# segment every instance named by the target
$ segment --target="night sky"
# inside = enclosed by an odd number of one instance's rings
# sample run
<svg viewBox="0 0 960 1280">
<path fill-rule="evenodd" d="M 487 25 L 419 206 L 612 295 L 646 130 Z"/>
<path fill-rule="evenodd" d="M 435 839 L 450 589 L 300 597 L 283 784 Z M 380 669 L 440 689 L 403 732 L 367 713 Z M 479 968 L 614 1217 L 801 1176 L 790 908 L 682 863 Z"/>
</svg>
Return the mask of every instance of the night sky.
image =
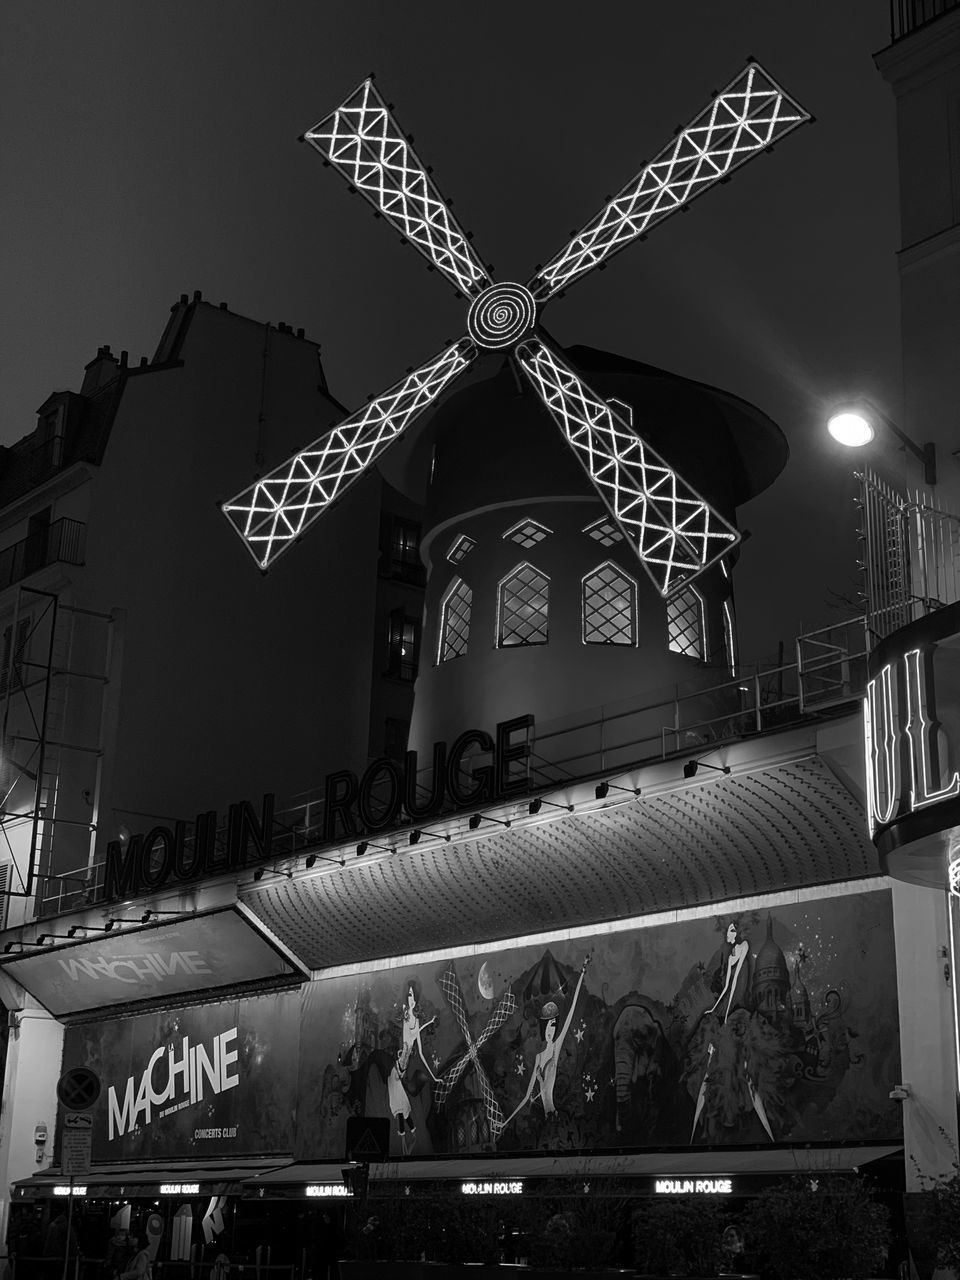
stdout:
<svg viewBox="0 0 960 1280">
<path fill-rule="evenodd" d="M 754 55 L 817 118 L 712 192 L 575 286 L 544 317 L 557 341 L 602 347 L 726 388 L 756 403 L 780 424 L 790 441 L 792 460 L 777 485 L 739 512 L 751 533 L 736 574 L 743 656 L 760 656 L 805 630 L 840 618 L 825 597 L 856 588 L 852 460 L 822 432 L 822 409 L 833 400 L 864 392 L 896 418 L 899 406 L 895 100 L 871 59 L 890 39 L 883 0 L 691 0 L 668 3 L 487 0 L 483 4 L 218 0 L 32 1 L 6 8 L 0 70 L 3 129 L 0 323 L 2 443 L 31 431 L 36 408 L 53 389 L 76 388 L 98 345 L 152 355 L 173 301 L 194 289 L 256 319 L 288 322 L 322 344 L 330 390 L 351 409 L 463 331 L 463 308 L 445 282 L 296 138 L 330 111 L 373 69 L 382 91 L 498 279 L 524 280 L 616 191 Z"/>
</svg>

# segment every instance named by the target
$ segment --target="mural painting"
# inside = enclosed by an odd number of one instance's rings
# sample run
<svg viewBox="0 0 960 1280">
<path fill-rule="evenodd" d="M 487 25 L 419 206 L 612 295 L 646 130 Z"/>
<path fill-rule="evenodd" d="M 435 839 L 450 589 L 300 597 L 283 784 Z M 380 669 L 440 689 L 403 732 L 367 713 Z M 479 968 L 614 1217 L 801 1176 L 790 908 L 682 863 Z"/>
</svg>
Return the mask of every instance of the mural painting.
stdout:
<svg viewBox="0 0 960 1280">
<path fill-rule="evenodd" d="M 879 891 L 562 941 L 313 982 L 303 990 L 297 1154 L 302 1159 L 342 1158 L 347 1117 L 361 1115 L 390 1118 L 392 1157 L 487 1152 L 587 1150 L 632 1147 L 898 1139 L 903 1131 L 900 1110 L 888 1097 L 891 1082 L 899 1078 L 899 1043 L 890 892 Z"/>
</svg>

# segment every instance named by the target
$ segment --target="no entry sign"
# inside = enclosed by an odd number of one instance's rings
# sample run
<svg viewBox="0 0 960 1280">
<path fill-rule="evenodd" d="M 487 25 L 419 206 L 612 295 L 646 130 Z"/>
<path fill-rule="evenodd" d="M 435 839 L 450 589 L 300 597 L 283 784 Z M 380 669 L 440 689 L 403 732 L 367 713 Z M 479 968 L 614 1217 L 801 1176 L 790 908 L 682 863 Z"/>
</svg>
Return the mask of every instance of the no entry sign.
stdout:
<svg viewBox="0 0 960 1280">
<path fill-rule="evenodd" d="M 69 1111 L 85 1111 L 91 1109 L 99 1097 L 101 1090 L 101 1081 L 97 1073 L 88 1067 L 81 1066 L 70 1069 L 62 1074 L 57 1085 L 57 1096 L 62 1105 Z"/>
</svg>

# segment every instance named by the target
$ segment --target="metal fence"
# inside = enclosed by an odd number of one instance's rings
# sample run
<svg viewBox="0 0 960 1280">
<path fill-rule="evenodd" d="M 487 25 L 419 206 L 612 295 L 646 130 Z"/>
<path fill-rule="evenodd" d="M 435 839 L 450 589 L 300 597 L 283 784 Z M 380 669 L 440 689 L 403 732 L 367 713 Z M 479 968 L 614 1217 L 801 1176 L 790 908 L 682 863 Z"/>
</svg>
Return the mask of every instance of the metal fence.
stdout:
<svg viewBox="0 0 960 1280">
<path fill-rule="evenodd" d="M 891 0 L 890 7 L 891 42 L 895 42 L 907 36 L 917 29 L 939 18 L 948 12 L 960 6 L 960 0 Z"/>
<path fill-rule="evenodd" d="M 804 635 L 797 640 L 792 662 L 770 660 L 741 665 L 738 676 L 709 685 L 674 686 L 614 704 L 607 704 L 561 719 L 537 723 L 529 736 L 527 757 L 522 764 L 525 785 L 530 792 L 611 775 L 679 755 L 784 728 L 858 699 L 865 689 L 868 637 L 864 619 L 859 616 Z M 279 806 L 272 854 L 280 862 L 321 844 L 325 801 L 319 790 L 292 797 Z M 48 917 L 87 906 L 102 899 L 104 865 L 99 862 L 39 881 L 37 916 Z M 429 767 L 418 773 L 418 790 L 423 798 L 430 795 L 432 779 Z M 469 785 L 469 770 L 486 762 L 482 754 L 466 760 L 465 785 Z M 226 825 L 216 833 L 219 846 L 225 846 Z M 387 832 L 376 840 L 390 841 Z"/>
<path fill-rule="evenodd" d="M 944 509 L 937 498 L 919 492 L 905 496 L 867 469 L 859 478 L 860 492 L 863 592 L 866 626 L 872 644 L 912 621 L 960 599 L 960 518 Z"/>
<path fill-rule="evenodd" d="M 0 551 L 0 591 L 21 580 L 29 574 L 50 564 L 58 562 L 80 565 L 84 563 L 84 523 L 70 518 L 62 518 Z"/>
</svg>

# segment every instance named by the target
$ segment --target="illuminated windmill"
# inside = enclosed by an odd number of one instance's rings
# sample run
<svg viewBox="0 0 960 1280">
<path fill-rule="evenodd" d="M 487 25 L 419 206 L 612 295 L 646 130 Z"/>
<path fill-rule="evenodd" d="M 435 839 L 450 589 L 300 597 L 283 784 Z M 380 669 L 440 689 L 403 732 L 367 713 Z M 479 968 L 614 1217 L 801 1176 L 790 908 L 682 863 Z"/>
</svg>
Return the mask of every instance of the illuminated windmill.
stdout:
<svg viewBox="0 0 960 1280">
<path fill-rule="evenodd" d="M 738 531 L 630 427 L 627 421 L 576 374 L 536 328 L 543 305 L 566 288 L 798 126 L 810 117 L 758 64 L 752 62 L 543 267 L 525 284 L 494 283 L 370 79 L 304 137 L 468 299 L 467 334 L 222 507 L 261 568 L 269 567 L 484 350 L 510 353 L 538 394 L 662 597 L 671 595 L 726 553 L 739 539 Z"/>
</svg>

